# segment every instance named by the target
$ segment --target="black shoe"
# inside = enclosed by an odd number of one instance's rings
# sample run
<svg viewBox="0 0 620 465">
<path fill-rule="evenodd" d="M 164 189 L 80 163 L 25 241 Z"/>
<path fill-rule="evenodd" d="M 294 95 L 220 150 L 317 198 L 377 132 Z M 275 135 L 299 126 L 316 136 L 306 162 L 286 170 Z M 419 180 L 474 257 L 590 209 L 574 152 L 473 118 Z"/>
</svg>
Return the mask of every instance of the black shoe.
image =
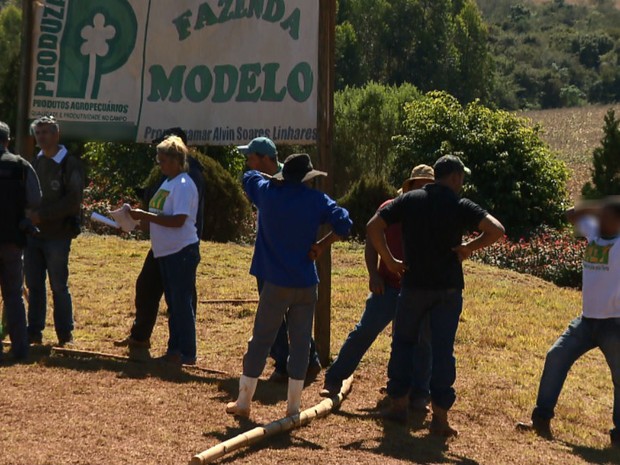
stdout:
<svg viewBox="0 0 620 465">
<path fill-rule="evenodd" d="M 29 333 L 28 336 L 28 340 L 30 345 L 42 345 L 43 339 L 43 337 L 41 333 Z"/>
<path fill-rule="evenodd" d="M 270 376 L 269 375 L 268 381 L 271 382 L 279 384 L 284 384 L 288 382 L 288 375 L 285 371 L 285 373 L 279 372 L 281 371 L 274 370 Z"/>
<path fill-rule="evenodd" d="M 417 397 L 409 399 L 409 408 L 412 412 L 416 413 L 420 413 L 427 414 L 431 412 L 430 405 L 430 400 L 426 397 Z"/>
<path fill-rule="evenodd" d="M 325 381 L 323 388 L 320 392 L 319 395 L 324 398 L 332 398 L 338 395 L 342 388 L 342 383 L 336 383 Z"/>
<path fill-rule="evenodd" d="M 550 426 L 551 419 L 544 419 L 537 417 L 533 417 L 531 422 L 521 422 L 517 424 L 517 430 L 522 431 L 531 431 L 535 433 L 539 436 L 545 439 L 549 440 L 553 440 L 553 435 Z"/>
<path fill-rule="evenodd" d="M 620 449 L 620 430 L 616 429 L 610 431 L 611 445 L 613 448 Z"/>
<path fill-rule="evenodd" d="M 123 339 L 113 342 L 114 346 L 119 347 L 141 348 L 148 349 L 151 347 L 150 340 L 142 341 L 137 340 L 130 336 Z"/>
<path fill-rule="evenodd" d="M 73 337 L 71 333 L 66 333 L 68 334 L 64 334 L 58 335 L 58 346 L 62 348 L 69 346 L 72 346 L 74 342 Z"/>
</svg>

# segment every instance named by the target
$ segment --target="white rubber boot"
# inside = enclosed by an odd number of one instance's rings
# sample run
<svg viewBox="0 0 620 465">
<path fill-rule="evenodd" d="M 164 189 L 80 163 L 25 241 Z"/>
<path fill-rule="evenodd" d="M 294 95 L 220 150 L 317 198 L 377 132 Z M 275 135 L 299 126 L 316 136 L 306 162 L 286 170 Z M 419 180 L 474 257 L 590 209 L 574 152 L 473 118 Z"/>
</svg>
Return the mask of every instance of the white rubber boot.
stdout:
<svg viewBox="0 0 620 465">
<path fill-rule="evenodd" d="M 289 378 L 288 386 L 287 407 L 287 416 L 291 416 L 296 415 L 300 413 L 302 391 L 303 391 L 305 380 L 296 380 Z"/>
<path fill-rule="evenodd" d="M 226 408 L 226 413 L 241 417 L 249 418 L 250 412 L 250 405 L 256 389 L 258 381 L 258 378 L 252 378 L 242 375 L 239 382 L 239 392 L 238 399 L 234 402 L 229 403 Z"/>
</svg>

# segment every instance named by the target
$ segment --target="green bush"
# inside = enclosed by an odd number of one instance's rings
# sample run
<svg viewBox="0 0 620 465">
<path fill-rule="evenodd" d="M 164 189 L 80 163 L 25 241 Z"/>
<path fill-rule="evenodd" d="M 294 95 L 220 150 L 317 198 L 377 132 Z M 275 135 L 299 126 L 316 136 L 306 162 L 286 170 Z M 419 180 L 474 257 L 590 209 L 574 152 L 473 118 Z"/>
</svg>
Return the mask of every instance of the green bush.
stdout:
<svg viewBox="0 0 620 465">
<path fill-rule="evenodd" d="M 203 168 L 206 184 L 204 215 L 204 227 L 202 239 L 215 242 L 244 241 L 251 235 L 253 228 L 253 218 L 250 204 L 245 195 L 239 182 L 235 179 L 216 161 L 208 156 L 191 149 L 191 155 L 197 159 Z M 159 168 L 155 166 L 144 184 L 145 189 L 151 189 L 159 180 L 161 176 Z"/>
<path fill-rule="evenodd" d="M 20 48 L 21 26 L 21 9 L 17 6 L 17 2 L 12 1 L 4 4 L 0 12 L 0 54 L 3 58 L 3 65 L 0 70 L 0 119 L 8 124 L 14 132 L 16 128 L 18 105 L 18 92 L 20 68 L 21 64 Z"/>
<path fill-rule="evenodd" d="M 557 159 L 541 138 L 537 128 L 532 128 L 527 120 L 504 111 L 495 111 L 475 102 L 464 107 L 453 97 L 441 92 L 432 92 L 406 106 L 405 132 L 396 138 L 397 152 L 391 179 L 395 184 L 405 178 L 412 166 L 420 163 L 433 164 L 438 157 L 449 152 L 462 152 L 465 163 L 472 169 L 473 173 L 464 190 L 465 195 L 489 210 L 502 221 L 511 237 L 529 236 L 532 230 L 543 224 L 556 227 L 562 224 L 568 197 L 566 185 L 569 173 L 563 162 Z"/>
<path fill-rule="evenodd" d="M 90 183 L 87 194 L 93 202 L 106 201 L 113 205 L 136 198 L 145 177 L 145 173 L 149 173 L 155 165 L 155 151 L 152 146 L 144 144 L 126 143 L 128 144 L 92 142 L 85 144 L 82 158 L 87 167 Z"/>
<path fill-rule="evenodd" d="M 353 223 L 351 237 L 358 240 L 365 240 L 366 236 L 366 224 L 376 212 L 379 206 L 387 200 L 394 198 L 397 194 L 396 189 L 388 183 L 385 179 L 371 176 L 362 176 L 338 202 L 342 206 L 348 210 Z"/>
<path fill-rule="evenodd" d="M 338 181 L 335 187 L 335 196 L 342 196 L 353 183 L 369 172 L 378 177 L 387 177 L 395 154 L 392 137 L 402 132 L 403 128 L 402 123 L 405 117 L 404 104 L 419 98 L 420 94 L 414 86 L 407 84 L 400 86 L 386 86 L 375 83 L 370 83 L 362 88 L 348 88 L 335 94 L 335 123 L 333 160 L 334 158 L 333 175 Z"/>
<path fill-rule="evenodd" d="M 601 142 L 601 146 L 596 148 L 593 153 L 593 160 L 592 181 L 587 183 L 583 188 L 582 192 L 585 198 L 595 199 L 610 195 L 620 195 L 620 120 L 616 118 L 614 110 L 610 110 L 605 117 L 604 136 Z"/>
</svg>

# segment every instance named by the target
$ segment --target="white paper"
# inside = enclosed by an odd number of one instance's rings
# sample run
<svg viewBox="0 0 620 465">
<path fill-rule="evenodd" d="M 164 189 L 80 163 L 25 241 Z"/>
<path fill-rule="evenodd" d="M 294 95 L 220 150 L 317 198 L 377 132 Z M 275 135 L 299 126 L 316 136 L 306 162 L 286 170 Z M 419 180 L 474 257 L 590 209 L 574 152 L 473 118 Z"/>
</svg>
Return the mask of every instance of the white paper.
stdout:
<svg viewBox="0 0 620 465">
<path fill-rule="evenodd" d="M 98 222 L 117 229 L 120 228 L 120 225 L 114 221 L 108 218 L 107 217 L 95 212 L 94 211 L 91 215 L 91 220 Z"/>
<path fill-rule="evenodd" d="M 110 212 L 111 216 L 124 232 L 130 232 L 134 230 L 140 223 L 139 221 L 132 218 L 129 213 L 131 208 L 128 204 L 124 204 L 121 208 Z"/>
</svg>

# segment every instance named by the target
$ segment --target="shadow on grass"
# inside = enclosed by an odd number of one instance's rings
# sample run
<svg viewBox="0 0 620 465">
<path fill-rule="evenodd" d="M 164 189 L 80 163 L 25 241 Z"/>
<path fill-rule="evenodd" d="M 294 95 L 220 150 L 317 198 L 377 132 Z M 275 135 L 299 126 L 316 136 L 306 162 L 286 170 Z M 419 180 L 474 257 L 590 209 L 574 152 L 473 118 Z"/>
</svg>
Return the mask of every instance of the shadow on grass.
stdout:
<svg viewBox="0 0 620 465">
<path fill-rule="evenodd" d="M 376 440 L 380 443 L 376 446 L 370 446 L 366 444 L 368 439 L 356 441 L 344 446 L 342 449 L 362 451 L 419 464 L 434 464 L 445 463 L 461 465 L 478 465 L 478 462 L 468 458 L 448 454 L 448 440 L 429 435 L 422 437 L 416 437 L 411 435 L 409 427 L 385 422 L 383 436 Z"/>
<path fill-rule="evenodd" d="M 599 449 L 575 444 L 565 443 L 565 444 L 572 449 L 572 453 L 582 458 L 585 462 L 596 464 L 607 464 L 620 465 L 620 450 L 611 448 L 603 449 Z"/>
<path fill-rule="evenodd" d="M 214 384 L 218 383 L 222 381 L 221 377 L 209 376 L 203 376 L 192 373 L 174 365 L 161 363 L 154 361 L 119 360 L 91 357 L 87 358 L 58 356 L 51 356 L 49 354 L 40 358 L 39 362 L 46 366 L 63 368 L 87 372 L 92 372 L 104 370 L 118 373 L 119 378 L 141 379 L 145 379 L 149 377 L 154 377 L 168 382 L 181 383 L 188 383 L 192 382 Z M 30 359 L 35 359 L 31 355 Z"/>
<path fill-rule="evenodd" d="M 421 412 L 410 412 L 407 426 L 382 419 L 380 413 L 385 404 L 384 400 L 380 400 L 375 408 L 359 410 L 363 413 L 355 413 L 339 411 L 335 414 L 348 418 L 374 420 L 383 426 L 383 436 L 375 439 L 380 443 L 376 446 L 368 446 L 368 439 L 353 442 L 342 447 L 346 450 L 355 450 L 367 452 L 419 464 L 426 464 L 447 463 L 461 465 L 479 465 L 475 460 L 448 453 L 448 443 L 450 439 L 442 438 L 428 434 L 422 437 L 412 436 L 411 431 L 427 430 L 428 426 L 429 415 Z"/>
<path fill-rule="evenodd" d="M 257 386 L 256 392 L 253 398 L 253 403 L 270 406 L 277 404 L 287 398 L 287 386 L 282 384 L 278 384 L 267 381 L 260 380 Z M 218 401 L 227 402 L 236 399 L 239 391 L 239 378 L 228 378 L 221 380 L 218 384 L 218 390 L 220 394 L 212 398 Z"/>
</svg>

